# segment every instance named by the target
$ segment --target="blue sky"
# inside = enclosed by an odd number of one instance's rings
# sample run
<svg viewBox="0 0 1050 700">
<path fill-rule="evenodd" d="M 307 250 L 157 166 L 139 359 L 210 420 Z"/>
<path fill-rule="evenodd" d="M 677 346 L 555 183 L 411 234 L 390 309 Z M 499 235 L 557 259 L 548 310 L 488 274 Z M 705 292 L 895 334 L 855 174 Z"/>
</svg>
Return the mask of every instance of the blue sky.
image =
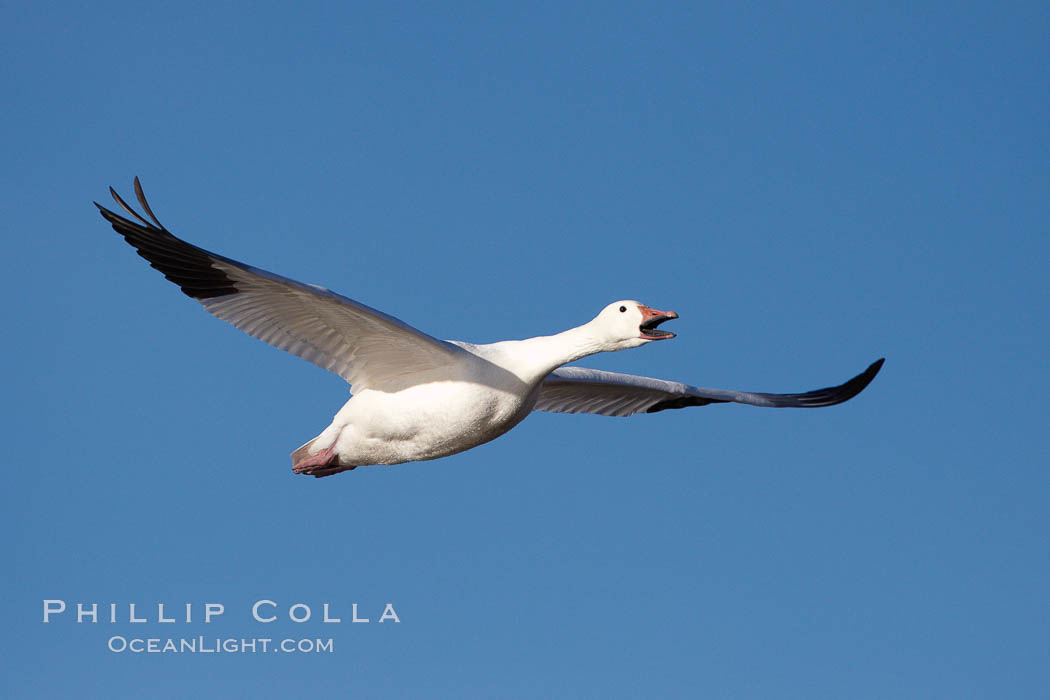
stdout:
<svg viewBox="0 0 1050 700">
<path fill-rule="evenodd" d="M 852 5 L 839 3 L 427 4 L 40 3 L 3 7 L 5 276 L 7 488 L 3 491 L 6 689 L 9 697 L 253 696 L 456 697 L 957 698 L 1044 697 L 1048 687 L 1047 346 L 1050 156 L 1047 54 L 1050 16 L 1045 3 Z M 136 174 L 170 230 L 204 247 L 353 297 L 440 337 L 481 342 L 545 334 L 583 323 L 613 299 L 632 298 L 679 313 L 676 340 L 579 363 L 707 386 L 789 392 L 839 383 L 885 355 L 883 374 L 850 404 L 811 412 L 720 405 L 625 419 L 537 414 L 499 440 L 455 457 L 316 480 L 292 476 L 287 454 L 325 426 L 347 396 L 342 380 L 216 322 L 135 255 L 94 212 L 111 184 L 126 194 Z M 138 654 L 108 652 L 110 637 L 197 637 L 333 638 L 333 654 Z M 227 613 L 211 624 L 40 622 L 43 599 L 140 605 L 223 602 Z M 249 608 L 258 599 L 332 607 L 345 623 L 254 623 Z M 402 622 L 377 624 L 388 601 Z M 353 602 L 373 623 L 348 624 Z"/>
</svg>

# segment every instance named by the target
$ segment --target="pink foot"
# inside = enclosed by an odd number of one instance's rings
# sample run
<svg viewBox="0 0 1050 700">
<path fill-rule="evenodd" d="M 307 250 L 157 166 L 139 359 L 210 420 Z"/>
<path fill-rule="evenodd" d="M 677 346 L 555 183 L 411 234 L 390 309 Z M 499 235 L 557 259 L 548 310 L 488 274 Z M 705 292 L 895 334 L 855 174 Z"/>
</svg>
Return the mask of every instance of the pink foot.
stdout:
<svg viewBox="0 0 1050 700">
<path fill-rule="evenodd" d="M 316 478 L 320 478 L 334 475 L 346 471 L 352 470 L 357 468 L 357 465 L 353 466 L 337 466 L 322 468 L 309 473 Z"/>
<path fill-rule="evenodd" d="M 334 466 L 337 458 L 335 454 L 334 445 L 325 449 L 294 464 L 292 469 L 296 473 L 304 473 L 309 474 L 319 470 Z"/>
</svg>

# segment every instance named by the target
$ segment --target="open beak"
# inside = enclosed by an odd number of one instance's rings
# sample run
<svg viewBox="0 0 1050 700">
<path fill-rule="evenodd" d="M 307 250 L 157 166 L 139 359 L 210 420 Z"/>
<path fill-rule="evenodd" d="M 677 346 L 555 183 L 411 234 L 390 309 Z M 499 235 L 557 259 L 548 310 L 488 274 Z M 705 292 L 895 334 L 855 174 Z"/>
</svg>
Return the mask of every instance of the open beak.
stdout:
<svg viewBox="0 0 1050 700">
<path fill-rule="evenodd" d="M 639 309 L 642 314 L 642 321 L 639 328 L 641 338 L 649 340 L 657 340 L 673 338 L 676 334 L 666 331 L 658 330 L 657 326 L 661 323 L 668 320 L 678 318 L 678 314 L 673 311 L 663 311 L 657 310 L 644 306 L 640 306 Z"/>
</svg>

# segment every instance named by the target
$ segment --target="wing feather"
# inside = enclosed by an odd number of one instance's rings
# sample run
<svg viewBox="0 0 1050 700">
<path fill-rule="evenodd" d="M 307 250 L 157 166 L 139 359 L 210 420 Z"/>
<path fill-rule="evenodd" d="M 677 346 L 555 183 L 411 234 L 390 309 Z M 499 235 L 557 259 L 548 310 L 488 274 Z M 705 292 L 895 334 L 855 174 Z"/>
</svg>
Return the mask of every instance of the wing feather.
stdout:
<svg viewBox="0 0 1050 700">
<path fill-rule="evenodd" d="M 535 410 L 566 413 L 587 413 L 624 417 L 641 413 L 652 413 L 664 410 L 731 402 L 767 407 L 786 407 L 809 408 L 835 405 L 851 399 L 863 390 L 878 373 L 884 362 L 882 357 L 864 371 L 841 385 L 801 393 L 777 394 L 703 388 L 665 380 L 577 367 L 565 367 L 555 370 L 544 380 Z"/>
<path fill-rule="evenodd" d="M 148 204 L 137 176 L 133 185 L 139 203 L 152 222 L 136 212 L 110 187 L 110 191 L 117 204 L 136 220 L 127 219 L 96 203 L 101 214 L 150 265 L 204 306 L 206 310 L 252 336 L 339 375 L 351 383 L 355 392 L 368 388 L 381 388 L 386 382 L 445 366 L 457 360 L 465 351 L 450 343 L 434 338 L 382 312 L 321 287 L 302 283 L 210 252 L 179 239 L 163 227 Z"/>
</svg>

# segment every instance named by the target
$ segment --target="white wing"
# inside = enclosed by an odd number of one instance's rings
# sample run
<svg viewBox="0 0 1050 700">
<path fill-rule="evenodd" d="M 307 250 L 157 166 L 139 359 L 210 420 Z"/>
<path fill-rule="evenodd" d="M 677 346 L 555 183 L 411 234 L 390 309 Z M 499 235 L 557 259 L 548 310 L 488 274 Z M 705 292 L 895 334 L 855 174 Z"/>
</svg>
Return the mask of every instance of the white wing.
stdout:
<svg viewBox="0 0 1050 700">
<path fill-rule="evenodd" d="M 588 413 L 612 416 L 629 416 L 639 413 L 653 413 L 662 410 L 729 402 L 768 407 L 818 407 L 834 405 L 848 400 L 864 389 L 876 375 L 884 362 L 884 357 L 871 364 L 865 371 L 841 385 L 797 394 L 756 393 L 695 387 L 686 384 L 645 377 L 574 367 L 563 367 L 554 371 L 544 380 L 535 410 L 566 413 Z"/>
<path fill-rule="evenodd" d="M 384 313 L 320 287 L 305 284 L 205 251 L 174 236 L 161 225 L 147 204 L 137 177 L 134 183 L 137 199 L 153 223 L 147 221 L 132 209 L 110 188 L 114 199 L 140 223 L 130 221 L 97 204 L 101 213 L 140 255 L 214 315 L 230 323 L 246 333 L 343 377 L 358 392 L 369 387 L 376 388 L 393 379 L 449 365 L 465 353 L 460 347 L 432 337 Z"/>
</svg>

